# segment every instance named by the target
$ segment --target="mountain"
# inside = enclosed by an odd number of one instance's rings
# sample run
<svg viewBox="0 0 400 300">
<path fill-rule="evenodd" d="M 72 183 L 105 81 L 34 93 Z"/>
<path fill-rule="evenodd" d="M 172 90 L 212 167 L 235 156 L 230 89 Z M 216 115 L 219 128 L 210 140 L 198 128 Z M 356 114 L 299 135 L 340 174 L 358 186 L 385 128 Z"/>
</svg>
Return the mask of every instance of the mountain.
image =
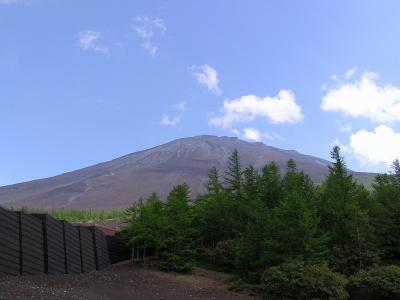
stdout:
<svg viewBox="0 0 400 300">
<path fill-rule="evenodd" d="M 0 187 L 0 205 L 8 207 L 28 207 L 49 209 L 54 208 L 104 209 L 126 207 L 141 197 L 145 197 L 155 191 L 164 199 L 173 186 L 185 182 L 190 186 L 193 196 L 203 191 L 209 169 L 214 165 L 223 172 L 226 168 L 230 154 L 236 148 L 239 153 L 243 168 L 251 163 L 255 167 L 260 169 L 268 162 L 275 161 L 282 170 L 286 170 L 286 163 L 291 157 L 295 160 L 299 169 L 304 170 L 314 182 L 318 183 L 322 181 L 328 172 L 329 161 L 290 150 L 283 150 L 260 143 L 252 143 L 231 137 L 221 137 L 205 135 L 180 139 L 146 150 L 134 153 L 103 163 L 53 177 Z M 356 179 L 367 184 L 372 182 L 374 174 L 353 172 Z"/>
</svg>

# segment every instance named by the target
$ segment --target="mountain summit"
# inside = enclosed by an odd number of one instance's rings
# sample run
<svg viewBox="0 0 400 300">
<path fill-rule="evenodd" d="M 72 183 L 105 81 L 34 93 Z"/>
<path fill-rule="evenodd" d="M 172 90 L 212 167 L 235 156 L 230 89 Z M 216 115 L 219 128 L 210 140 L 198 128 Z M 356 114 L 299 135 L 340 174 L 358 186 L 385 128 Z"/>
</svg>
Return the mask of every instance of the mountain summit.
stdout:
<svg viewBox="0 0 400 300">
<path fill-rule="evenodd" d="M 0 187 L 0 205 L 11 207 L 28 207 L 49 209 L 53 208 L 104 209 L 109 208 L 126 207 L 141 197 L 146 197 L 156 191 L 163 199 L 173 186 L 185 182 L 190 186 L 193 195 L 203 192 L 209 169 L 215 166 L 223 172 L 226 168 L 230 154 L 236 148 L 239 153 L 243 168 L 250 164 L 259 169 L 267 163 L 275 161 L 284 173 L 287 161 L 292 158 L 296 161 L 298 169 L 303 170 L 317 183 L 321 182 L 328 172 L 329 161 L 290 150 L 283 150 L 260 143 L 251 143 L 232 137 L 221 137 L 204 135 L 180 139 L 146 150 L 137 152 L 106 162 L 53 177 Z M 353 172 L 356 178 L 361 182 L 371 182 L 374 174 Z"/>
</svg>

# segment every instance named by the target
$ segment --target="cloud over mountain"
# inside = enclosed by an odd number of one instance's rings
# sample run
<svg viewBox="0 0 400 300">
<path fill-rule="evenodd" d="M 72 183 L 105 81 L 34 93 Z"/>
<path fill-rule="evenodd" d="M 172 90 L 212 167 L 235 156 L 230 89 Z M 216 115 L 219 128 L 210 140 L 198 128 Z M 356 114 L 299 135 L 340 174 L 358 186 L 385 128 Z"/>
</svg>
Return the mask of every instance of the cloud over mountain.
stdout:
<svg viewBox="0 0 400 300">
<path fill-rule="evenodd" d="M 222 91 L 219 86 L 219 80 L 217 71 L 213 68 L 207 64 L 203 64 L 205 65 L 197 66 L 192 66 L 190 69 L 194 72 L 192 73 L 199 85 L 201 85 L 205 86 L 208 90 L 209 91 L 217 95 L 223 94 L 222 93 Z"/>
<path fill-rule="evenodd" d="M 304 117 L 301 110 L 301 106 L 297 104 L 294 93 L 288 90 L 282 90 L 274 97 L 268 97 L 270 96 L 261 97 L 254 95 L 243 96 L 239 98 L 231 100 L 225 100 L 222 109 L 222 116 L 214 118 L 210 121 L 211 124 L 220 127 L 226 128 L 237 123 L 244 123 L 253 121 L 257 118 L 262 118 L 272 124 L 294 123 L 301 122 Z"/>
<path fill-rule="evenodd" d="M 349 76 L 348 71 L 344 81 L 340 81 L 336 86 L 329 89 L 322 99 L 320 108 L 324 111 L 340 112 L 347 116 L 354 118 L 364 117 L 374 122 L 384 123 L 400 121 L 400 87 L 391 84 L 379 85 L 378 81 L 378 74 L 370 72 L 363 73 L 360 77 L 353 80 L 347 80 L 353 76 L 353 72 Z"/>
<path fill-rule="evenodd" d="M 389 167 L 396 158 L 400 158 L 400 133 L 396 133 L 393 129 L 385 125 L 381 125 L 372 130 L 374 131 L 361 130 L 350 136 L 350 145 L 353 152 L 360 160 L 363 163 L 369 165 L 374 165 L 382 163 Z"/>
</svg>

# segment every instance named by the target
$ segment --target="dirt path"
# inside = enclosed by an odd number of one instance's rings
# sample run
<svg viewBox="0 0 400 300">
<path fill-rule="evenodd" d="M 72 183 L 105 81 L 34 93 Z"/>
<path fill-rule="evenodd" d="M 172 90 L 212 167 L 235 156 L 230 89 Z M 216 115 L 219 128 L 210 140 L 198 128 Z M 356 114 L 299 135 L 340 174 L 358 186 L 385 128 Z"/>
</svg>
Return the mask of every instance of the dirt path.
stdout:
<svg viewBox="0 0 400 300">
<path fill-rule="evenodd" d="M 256 298 L 246 295 L 228 291 L 226 283 L 226 275 L 219 273 L 201 269 L 196 269 L 191 275 L 183 275 L 159 272 L 142 268 L 128 264 L 123 264 L 118 266 L 114 266 L 109 270 L 100 271 L 78 275 L 58 275 L 54 276 L 44 275 L 4 278 L 0 278 L 0 299 L 116 299 L 136 299 L 140 300 L 165 299 L 194 299 L 243 300 Z"/>
</svg>

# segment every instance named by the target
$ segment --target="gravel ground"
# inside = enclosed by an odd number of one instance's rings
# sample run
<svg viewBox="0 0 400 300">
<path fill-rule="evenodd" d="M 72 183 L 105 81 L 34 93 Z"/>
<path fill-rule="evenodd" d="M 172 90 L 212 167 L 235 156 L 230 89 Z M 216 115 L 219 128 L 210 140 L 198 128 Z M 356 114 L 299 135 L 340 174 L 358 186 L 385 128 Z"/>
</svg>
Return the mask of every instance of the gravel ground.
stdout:
<svg viewBox="0 0 400 300">
<path fill-rule="evenodd" d="M 142 300 L 153 299 L 202 299 L 234 300 L 257 299 L 248 295 L 236 293 L 228 290 L 226 283 L 227 275 L 202 269 L 196 269 L 190 274 L 184 275 L 169 273 L 164 273 L 135 266 L 128 263 L 124 263 L 106 270 L 77 275 L 44 275 L 9 277 L 0 278 L 0 299 L 97 299 L 138 299 Z"/>
</svg>

